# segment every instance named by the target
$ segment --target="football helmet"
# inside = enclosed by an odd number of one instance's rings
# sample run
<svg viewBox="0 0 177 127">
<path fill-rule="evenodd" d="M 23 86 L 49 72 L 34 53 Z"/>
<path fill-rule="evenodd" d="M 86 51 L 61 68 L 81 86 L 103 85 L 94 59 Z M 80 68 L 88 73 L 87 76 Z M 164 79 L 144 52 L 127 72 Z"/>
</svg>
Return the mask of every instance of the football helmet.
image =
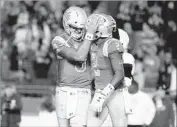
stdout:
<svg viewBox="0 0 177 127">
<path fill-rule="evenodd" d="M 129 36 L 128 36 L 127 32 L 121 29 L 118 29 L 119 39 L 119 40 L 122 44 L 124 49 L 128 49 L 129 40 Z"/>
<path fill-rule="evenodd" d="M 84 10 L 78 7 L 74 6 L 73 6 L 69 8 L 64 12 L 63 19 L 63 25 L 64 29 L 73 39 L 77 41 L 81 41 L 83 38 L 85 34 L 85 25 L 87 20 L 87 16 Z"/>
<path fill-rule="evenodd" d="M 116 22 L 114 18 L 110 15 L 107 16 L 110 18 L 110 19 L 112 23 L 113 32 L 114 32 L 118 31 L 116 30 L 117 28 Z"/>
<path fill-rule="evenodd" d="M 86 26 L 86 30 L 88 28 L 88 24 L 91 24 L 89 23 L 94 22 L 95 17 L 99 17 L 99 23 L 97 31 L 95 37 L 96 35 L 95 39 L 99 38 L 100 37 L 112 37 L 113 26 L 113 22 L 111 18 L 109 18 L 111 17 L 105 14 L 101 14 L 103 13 L 99 14 L 95 13 L 95 14 L 90 15 L 88 18 Z"/>
</svg>

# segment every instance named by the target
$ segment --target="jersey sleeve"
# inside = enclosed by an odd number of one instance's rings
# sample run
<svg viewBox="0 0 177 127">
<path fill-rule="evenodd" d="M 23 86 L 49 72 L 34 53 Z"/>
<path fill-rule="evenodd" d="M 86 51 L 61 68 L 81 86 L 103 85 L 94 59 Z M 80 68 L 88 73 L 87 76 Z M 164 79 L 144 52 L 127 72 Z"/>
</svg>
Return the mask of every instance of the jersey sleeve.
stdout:
<svg viewBox="0 0 177 127">
<path fill-rule="evenodd" d="M 122 45 L 119 40 L 114 39 L 112 40 L 111 41 L 108 46 L 108 55 L 113 53 L 117 53 L 115 52 L 119 53 L 123 53 L 124 50 Z"/>
<path fill-rule="evenodd" d="M 119 40 L 115 39 L 111 39 L 106 42 L 105 43 L 103 48 L 103 52 L 104 56 L 108 57 L 110 54 L 117 53 L 123 53 L 124 51 L 123 47 Z"/>
<path fill-rule="evenodd" d="M 58 54 L 62 49 L 64 47 L 70 47 L 67 42 L 68 41 L 65 41 L 62 37 L 58 36 L 56 36 L 52 41 L 51 46 L 52 44 L 52 47 L 56 54 L 57 53 Z"/>
</svg>

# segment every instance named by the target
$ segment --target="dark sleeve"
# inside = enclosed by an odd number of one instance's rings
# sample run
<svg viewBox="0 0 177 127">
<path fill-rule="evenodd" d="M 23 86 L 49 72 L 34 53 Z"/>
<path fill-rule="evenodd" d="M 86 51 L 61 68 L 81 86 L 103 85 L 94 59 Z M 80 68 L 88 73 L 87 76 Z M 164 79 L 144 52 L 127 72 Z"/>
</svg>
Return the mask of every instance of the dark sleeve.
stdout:
<svg viewBox="0 0 177 127">
<path fill-rule="evenodd" d="M 125 77 L 131 78 L 132 76 L 131 72 L 133 67 L 132 64 L 123 64 L 125 75 Z"/>
</svg>

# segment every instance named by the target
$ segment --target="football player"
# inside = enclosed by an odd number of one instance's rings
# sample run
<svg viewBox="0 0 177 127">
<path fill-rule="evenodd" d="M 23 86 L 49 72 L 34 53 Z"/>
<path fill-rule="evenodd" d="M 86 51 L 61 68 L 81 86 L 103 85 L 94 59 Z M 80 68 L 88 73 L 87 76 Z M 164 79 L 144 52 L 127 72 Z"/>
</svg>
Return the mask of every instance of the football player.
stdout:
<svg viewBox="0 0 177 127">
<path fill-rule="evenodd" d="M 125 75 L 124 80 L 124 85 L 126 86 L 127 90 L 128 88 L 132 83 L 133 76 L 135 68 L 135 59 L 133 55 L 129 53 L 128 52 L 129 37 L 126 31 L 122 30 L 123 29 L 118 29 L 118 33 L 117 33 L 119 38 L 118 38 L 121 43 L 122 43 L 124 49 L 124 53 L 122 54 L 124 70 Z M 124 92 L 124 96 L 125 108 L 127 114 L 132 114 L 133 112 L 130 106 L 130 102 L 129 98 L 130 94 L 129 94 L 128 90 Z"/>
<path fill-rule="evenodd" d="M 118 29 L 118 33 L 117 33 L 119 37 L 120 38 L 116 38 L 122 43 L 124 49 L 124 53 L 122 55 L 123 61 L 124 65 L 123 63 L 125 75 L 124 82 L 125 80 L 125 84 L 128 88 L 131 84 L 135 68 L 135 59 L 133 55 L 129 53 L 128 52 L 129 37 L 127 33 L 127 32 L 122 29 Z"/>
<path fill-rule="evenodd" d="M 129 38 L 129 34 L 128 36 L 127 32 L 122 29 L 117 29 L 116 25 L 116 21 L 114 20 L 112 16 L 109 16 L 109 18 L 110 18 L 112 22 L 114 27 L 113 32 L 113 37 L 117 39 L 122 43 L 124 50 L 123 54 L 122 55 L 124 70 L 125 75 L 124 80 L 124 85 L 126 86 L 127 90 L 123 93 L 124 95 L 125 109 L 127 114 L 131 114 L 132 112 L 132 110 L 129 104 L 130 100 L 129 102 L 129 95 L 130 95 L 128 91 L 128 87 L 131 85 L 132 81 L 135 68 L 135 59 L 133 55 L 129 53 L 128 52 Z"/>
<path fill-rule="evenodd" d="M 58 71 L 56 91 L 56 109 L 58 121 L 60 127 L 81 127 L 86 125 L 86 121 L 88 106 L 91 100 L 91 93 L 90 89 L 92 80 L 93 79 L 90 66 L 89 66 L 87 58 L 91 43 L 98 26 L 98 18 L 96 18 L 88 25 L 89 27 L 86 33 L 85 24 L 87 20 L 87 16 L 85 12 L 81 8 L 73 6 L 73 7 L 68 8 L 65 12 L 63 16 L 63 24 L 65 32 L 61 35 L 55 37 L 52 41 L 52 46 L 55 53 L 58 59 Z"/>
<path fill-rule="evenodd" d="M 123 61 L 122 59 L 123 47 L 120 41 L 112 37 L 112 32 L 115 27 L 112 22 L 111 18 L 107 15 L 103 14 L 93 14 L 88 18 L 88 22 L 91 22 L 94 18 L 95 17 L 100 17 L 98 29 L 96 34 L 94 43 L 92 43 L 91 48 L 90 55 L 91 53 L 91 65 L 94 73 L 95 93 L 91 103 L 89 107 L 88 114 L 87 126 L 90 127 L 97 126 L 101 126 L 109 114 L 111 118 L 113 126 L 116 127 L 126 127 L 127 125 L 127 115 L 125 111 L 125 106 L 123 94 L 124 90 L 124 86 L 125 87 L 123 83 L 124 75 Z"/>
</svg>

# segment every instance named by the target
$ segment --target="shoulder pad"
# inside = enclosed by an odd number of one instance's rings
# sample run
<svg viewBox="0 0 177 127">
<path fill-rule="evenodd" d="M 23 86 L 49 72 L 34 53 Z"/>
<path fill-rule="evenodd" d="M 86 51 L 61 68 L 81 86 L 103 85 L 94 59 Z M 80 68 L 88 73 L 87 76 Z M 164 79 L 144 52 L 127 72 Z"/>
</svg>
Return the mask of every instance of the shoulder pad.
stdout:
<svg viewBox="0 0 177 127">
<path fill-rule="evenodd" d="M 133 55 L 129 53 L 123 53 L 122 58 L 123 58 L 123 62 L 129 64 L 134 64 L 135 63 L 135 59 Z"/>
<path fill-rule="evenodd" d="M 108 39 L 105 43 L 103 47 L 103 55 L 107 57 L 109 56 L 107 55 L 115 52 L 122 53 L 124 51 L 123 48 L 123 47 L 119 40 L 112 38 L 110 39 Z"/>
<path fill-rule="evenodd" d="M 58 36 L 57 36 L 52 40 L 52 45 L 53 49 L 57 50 L 61 50 L 59 49 L 63 46 L 70 47 L 67 42 L 68 41 L 65 41 L 62 37 Z"/>
</svg>

